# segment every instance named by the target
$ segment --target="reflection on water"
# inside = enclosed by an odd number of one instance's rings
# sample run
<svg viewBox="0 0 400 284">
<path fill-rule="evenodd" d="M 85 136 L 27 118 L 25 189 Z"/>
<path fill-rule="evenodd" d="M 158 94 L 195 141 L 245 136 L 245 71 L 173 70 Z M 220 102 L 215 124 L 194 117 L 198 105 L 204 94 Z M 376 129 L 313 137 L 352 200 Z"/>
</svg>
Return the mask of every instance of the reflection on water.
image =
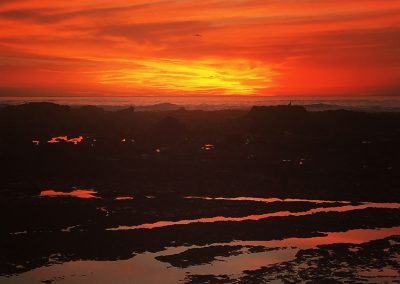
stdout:
<svg viewBox="0 0 400 284">
<path fill-rule="evenodd" d="M 73 143 L 75 145 L 82 142 L 83 140 L 83 136 L 81 136 L 73 138 L 68 139 L 68 136 L 56 136 L 58 137 L 54 137 L 47 141 L 47 143 L 52 143 L 50 144 L 62 142 Z"/>
<path fill-rule="evenodd" d="M 235 241 L 230 244 L 234 245 L 258 246 L 275 247 L 295 247 L 303 249 L 310 248 L 317 246 L 338 243 L 344 243 L 359 244 L 367 242 L 373 240 L 382 239 L 394 235 L 400 234 L 400 226 L 398 227 L 387 228 L 369 229 L 358 229 L 350 230 L 343 232 L 328 232 L 325 236 L 304 238 L 287 238 L 282 240 L 262 241 Z"/>
<path fill-rule="evenodd" d="M 40 195 L 38 196 L 43 197 L 57 197 L 64 196 L 80 198 L 85 198 L 83 199 L 92 198 L 99 198 L 94 195 L 94 194 L 98 193 L 97 192 L 93 190 L 87 189 L 76 189 L 70 192 L 65 192 L 50 190 L 45 190 L 41 191 Z"/>
<path fill-rule="evenodd" d="M 400 276 L 400 272 L 396 271 L 393 267 L 392 269 L 388 268 L 383 268 L 381 269 L 374 269 L 362 271 L 359 272 L 358 275 L 366 277 L 372 277 L 370 278 L 379 277 L 388 277 L 386 278 L 393 277 L 398 277 Z M 390 283 L 389 279 L 387 281 L 383 281 L 380 283 Z"/>
<path fill-rule="evenodd" d="M 64 232 L 71 232 L 72 229 L 79 227 L 79 225 L 73 225 L 75 226 L 70 226 L 65 228 L 60 231 Z"/>
<path fill-rule="evenodd" d="M 323 203 L 343 203 L 348 204 L 352 202 L 347 201 L 337 201 L 325 200 L 303 199 L 287 198 L 283 199 L 279 198 L 272 198 L 250 197 L 213 197 L 191 196 L 187 196 L 184 198 L 189 199 L 193 199 L 214 200 L 219 200 L 240 201 L 251 201 L 268 203 L 275 202 L 302 202 Z"/>
<path fill-rule="evenodd" d="M 128 196 L 119 196 L 114 199 L 116 200 L 130 200 L 134 199 L 134 197 Z"/>
<path fill-rule="evenodd" d="M 298 212 L 281 211 L 272 213 L 261 214 L 244 216 L 245 217 L 228 217 L 220 216 L 204 218 L 200 218 L 188 220 L 168 221 L 160 221 L 153 223 L 149 223 L 133 226 L 119 226 L 115 228 L 108 228 L 107 230 L 113 231 L 120 230 L 148 229 L 150 229 L 178 225 L 186 225 L 194 223 L 202 223 L 225 222 L 255 221 L 267 218 L 277 217 L 298 216 L 302 216 L 309 215 L 317 213 L 326 212 L 344 212 L 348 211 L 365 209 L 370 208 L 400 208 L 400 203 L 376 203 L 370 202 L 357 205 L 346 205 L 334 207 L 320 208 L 314 208 L 306 211 Z"/>
<path fill-rule="evenodd" d="M 0 283 L 94 283 L 165 283 L 178 283 L 191 275 L 229 275 L 234 279 L 239 279 L 245 270 L 256 270 L 269 265 L 275 265 L 295 260 L 300 250 L 314 248 L 320 245 L 326 245 L 338 243 L 345 243 L 356 244 L 348 249 L 353 253 L 362 252 L 361 244 L 374 240 L 400 234 L 400 226 L 390 228 L 349 230 L 344 232 L 323 232 L 317 237 L 294 237 L 278 240 L 271 239 L 254 241 L 250 240 L 243 241 L 239 239 L 228 243 L 210 243 L 204 246 L 192 245 L 186 242 L 184 246 L 167 247 L 160 251 L 146 252 L 133 256 L 133 252 L 128 251 L 128 255 L 132 255 L 131 259 L 112 261 L 69 261 L 62 263 L 57 262 L 63 255 L 55 259 L 51 266 L 43 266 L 8 278 L 0 277 Z M 238 197 L 233 198 L 223 197 L 214 198 L 208 197 L 185 197 L 190 198 L 199 198 L 207 200 L 226 200 L 237 201 L 240 207 L 240 201 L 269 202 L 288 202 L 338 203 L 326 208 L 320 207 L 300 212 L 294 212 L 284 211 L 240 217 L 232 217 L 220 216 L 187 220 L 169 221 L 162 221 L 134 226 L 122 226 L 106 229 L 110 231 L 141 229 L 153 229 L 169 226 L 197 223 L 255 221 L 267 218 L 291 216 L 303 216 L 321 212 L 343 212 L 373 208 L 400 208 L 400 203 L 380 203 L 368 202 L 353 204 L 347 201 L 336 201 L 297 199 Z M 63 192 L 51 190 L 41 191 L 40 196 L 54 197 L 59 196 L 68 196 L 80 198 L 96 198 L 96 191 L 88 189 L 75 189 L 70 192 Z M 367 279 L 376 280 L 389 279 L 397 276 L 395 271 L 387 267 L 382 270 L 377 270 L 372 267 L 359 270 L 359 275 Z M 78 224 L 61 229 L 63 236 L 68 237 L 84 232 Z M 234 253 L 220 254 L 217 246 L 227 246 L 233 249 Z M 186 263 L 180 267 L 172 262 L 165 261 L 165 256 L 175 258 Z M 203 262 L 206 248 L 213 248 L 211 253 L 214 257 Z M 95 234 L 120 235 L 133 232 L 107 232 L 100 230 Z M 108 217 L 110 213 L 106 206 L 97 205 L 103 216 Z M 135 197 L 119 195 L 110 200 L 131 200 Z M 118 202 L 112 202 L 129 210 L 129 202 L 122 204 Z M 17 238 L 24 236 L 17 236 L 28 232 L 17 232 L 12 234 Z M 160 239 L 163 239 L 162 230 L 154 232 L 160 234 Z M 195 249 L 195 254 L 186 254 L 191 249 Z M 262 249 L 251 250 L 249 247 L 257 247 Z M 155 196 L 145 196 L 149 198 L 159 198 Z M 108 199 L 95 200 L 103 202 Z M 95 255 L 88 259 L 96 259 Z M 146 232 L 138 230 L 139 234 Z"/>
<path fill-rule="evenodd" d="M 144 253 L 127 260 L 111 261 L 75 261 L 62 263 L 47 267 L 43 267 L 6 279 L 4 283 L 38 283 L 44 280 L 59 280 L 55 283 L 129 283 L 152 284 L 156 283 L 171 284 L 178 283 L 185 278 L 186 273 L 201 274 L 212 274 L 217 273 L 238 274 L 245 270 L 258 268 L 262 265 L 278 263 L 283 261 L 287 261 L 293 258 L 298 250 L 291 248 L 258 253 L 246 254 L 242 254 L 230 257 L 222 257 L 211 264 L 198 265 L 183 269 L 173 267 L 168 264 L 156 260 L 155 257 L 163 255 L 173 254 L 182 252 L 190 248 L 199 248 L 195 246 L 186 247 L 168 248 L 163 251 L 155 253 Z"/>
<path fill-rule="evenodd" d="M 213 149 L 216 147 L 212 144 L 205 144 L 200 148 L 203 150 L 208 151 Z"/>
<path fill-rule="evenodd" d="M 400 227 L 393 228 L 349 230 L 345 232 L 329 233 L 323 237 L 301 238 L 290 238 L 281 240 L 265 241 L 236 241 L 229 243 L 219 243 L 210 246 L 223 245 L 235 246 L 239 245 L 250 246 L 280 247 L 282 249 L 253 253 L 247 253 L 226 257 L 219 257 L 213 263 L 190 266 L 186 268 L 178 268 L 156 260 L 157 256 L 177 254 L 193 248 L 204 248 L 209 246 L 193 246 L 171 247 L 156 253 L 146 252 L 126 260 L 112 261 L 73 261 L 35 269 L 9 278 L 3 278 L 5 283 L 38 283 L 44 280 L 57 280 L 57 283 L 138 283 L 144 284 L 156 283 L 175 284 L 184 279 L 186 275 L 191 274 L 207 275 L 212 274 L 218 275 L 225 274 L 237 276 L 246 270 L 254 270 L 266 265 L 284 262 L 294 259 L 297 252 L 301 249 L 314 247 L 318 245 L 337 243 L 346 243 L 359 244 L 373 240 L 387 237 L 399 233 Z M 388 275 L 380 271 L 373 270 L 361 272 L 367 276 L 380 275 Z"/>
<path fill-rule="evenodd" d="M 22 231 L 11 233 L 8 234 L 12 235 L 17 235 L 26 234 L 29 232 L 25 230 L 26 231 Z"/>
</svg>

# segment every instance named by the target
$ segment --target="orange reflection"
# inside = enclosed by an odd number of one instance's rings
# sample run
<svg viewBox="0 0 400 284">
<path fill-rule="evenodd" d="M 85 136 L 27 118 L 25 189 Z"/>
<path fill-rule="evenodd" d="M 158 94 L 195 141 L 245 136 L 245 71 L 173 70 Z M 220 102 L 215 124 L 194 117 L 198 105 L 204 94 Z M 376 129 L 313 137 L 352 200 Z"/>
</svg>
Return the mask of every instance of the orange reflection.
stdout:
<svg viewBox="0 0 400 284">
<path fill-rule="evenodd" d="M 394 235 L 399 235 L 400 227 L 395 227 L 389 228 L 367 229 L 356 229 L 350 230 L 343 232 L 330 232 L 325 235 L 320 237 L 300 238 L 287 238 L 282 240 L 260 241 L 237 241 L 230 243 L 233 245 L 239 244 L 242 245 L 260 245 L 270 247 L 291 247 L 293 246 L 301 248 L 311 248 L 320 245 L 324 245 L 338 243 L 346 243 L 359 244 L 371 241 L 371 240 L 382 239 Z"/>
<path fill-rule="evenodd" d="M 59 137 L 54 137 L 47 141 L 47 143 L 53 144 L 54 143 L 58 143 L 62 141 L 69 143 L 73 143 L 75 145 L 82 142 L 83 140 L 83 136 L 75 137 L 77 138 L 70 138 L 69 140 L 67 136 L 57 136 Z"/>
<path fill-rule="evenodd" d="M 70 192 L 63 192 L 51 190 L 47 190 L 41 191 L 40 195 L 38 196 L 45 197 L 57 197 L 64 196 L 80 198 L 86 199 L 91 198 L 99 198 L 94 195 L 94 194 L 98 193 L 97 192 L 93 190 L 81 189 L 76 189 Z"/>
<path fill-rule="evenodd" d="M 119 196 L 114 199 L 116 200 L 130 200 L 134 199 L 134 197 L 128 196 Z"/>
<path fill-rule="evenodd" d="M 119 226 L 115 228 L 106 229 L 111 231 L 118 230 L 148 229 L 179 225 L 187 225 L 195 223 L 203 223 L 226 222 L 256 221 L 263 219 L 277 217 L 300 216 L 312 215 L 312 214 L 324 212 L 345 212 L 369 208 L 400 208 L 400 203 L 368 203 L 370 202 L 357 205 L 347 205 L 331 207 L 322 208 L 314 208 L 306 211 L 298 212 L 282 211 L 264 214 L 250 215 L 242 217 L 226 217 L 222 216 L 210 217 L 186 220 L 172 221 L 159 221 L 154 223 L 150 223 L 133 226 Z"/>
<path fill-rule="evenodd" d="M 302 202 L 323 203 L 338 203 L 347 204 L 351 203 L 350 201 L 346 201 L 326 200 L 306 199 L 290 198 L 283 198 L 285 199 L 278 198 L 274 198 L 252 197 L 215 197 L 191 196 L 187 196 L 183 198 L 190 199 L 194 199 L 215 200 L 219 200 L 240 201 L 247 201 L 262 202 L 266 203 L 277 202 Z"/>
</svg>

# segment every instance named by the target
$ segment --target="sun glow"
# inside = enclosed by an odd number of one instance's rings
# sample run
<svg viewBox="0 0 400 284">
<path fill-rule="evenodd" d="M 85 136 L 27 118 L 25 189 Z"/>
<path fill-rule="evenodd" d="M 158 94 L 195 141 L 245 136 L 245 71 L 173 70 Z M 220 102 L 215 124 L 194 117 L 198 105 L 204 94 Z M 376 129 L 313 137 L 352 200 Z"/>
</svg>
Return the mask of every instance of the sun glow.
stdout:
<svg viewBox="0 0 400 284">
<path fill-rule="evenodd" d="M 400 56 L 397 39 L 400 33 L 400 0 L 295 1 L 284 0 L 278 1 L 209 0 L 197 1 L 117 0 L 111 1 L 97 0 L 53 1 L 9 0 L 0 2 L 0 95 L 45 96 L 96 96 L 255 95 L 390 95 L 399 93 Z"/>
<path fill-rule="evenodd" d="M 139 60 L 133 61 L 134 68 L 126 68 L 102 71 L 99 77 L 99 81 L 104 84 L 109 84 L 131 88 L 138 87 L 164 91 L 170 93 L 214 94 L 212 93 L 231 95 L 239 94 L 242 95 L 254 94 L 262 90 L 267 89 L 273 86 L 273 79 L 277 74 L 273 69 L 262 63 L 245 60 L 219 60 L 215 59 L 201 60 L 190 60 L 163 59 L 159 60 Z"/>
</svg>

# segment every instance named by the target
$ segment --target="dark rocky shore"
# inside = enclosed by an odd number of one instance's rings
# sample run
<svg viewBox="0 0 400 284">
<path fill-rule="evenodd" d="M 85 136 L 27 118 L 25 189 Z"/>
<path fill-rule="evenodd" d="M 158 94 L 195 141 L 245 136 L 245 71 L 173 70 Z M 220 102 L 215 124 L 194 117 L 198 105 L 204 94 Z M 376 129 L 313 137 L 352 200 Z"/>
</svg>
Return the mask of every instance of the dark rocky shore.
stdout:
<svg viewBox="0 0 400 284">
<path fill-rule="evenodd" d="M 347 111 L 308 112 L 299 106 L 255 107 L 249 112 L 241 111 L 188 111 L 184 110 L 152 112 L 135 112 L 133 108 L 117 111 L 105 111 L 96 107 L 74 108 L 46 103 L 31 103 L 27 105 L 0 107 L 0 157 L 4 166 L 1 189 L 3 196 L 21 193 L 36 195 L 44 188 L 68 190 L 73 187 L 94 188 L 103 195 L 130 193 L 146 195 L 179 195 L 238 196 L 308 197 L 339 200 L 343 199 L 359 201 L 373 200 L 400 201 L 400 151 L 398 146 L 400 141 L 400 113 L 366 113 Z M 54 136 L 82 137 L 82 142 L 75 144 L 62 141 L 58 143 L 46 143 Z"/>
<path fill-rule="evenodd" d="M 247 241 L 262 241 L 325 236 L 327 232 L 343 232 L 356 229 L 390 228 L 400 226 L 400 209 L 395 207 L 381 208 L 352 208 L 345 212 L 338 210 L 315 212 L 311 210 L 361 205 L 365 202 L 400 202 L 400 113 L 366 113 L 341 110 L 310 112 L 299 106 L 254 107 L 250 110 L 194 111 L 184 110 L 137 112 L 134 108 L 112 111 L 90 106 L 75 108 L 47 103 L 32 103 L 18 106 L 0 107 L 0 158 L 2 162 L 2 178 L 0 186 L 0 219 L 2 224 L 0 266 L 0 275 L 4 277 L 19 274 L 39 267 L 72 260 L 122 260 L 146 252 L 159 252 L 168 247 L 193 246 L 206 246 L 168 255 L 159 255 L 156 260 L 181 268 L 212 263 L 223 257 L 265 252 L 279 248 L 226 244 L 236 240 Z M 358 273 L 362 270 L 390 268 L 398 272 L 398 236 L 362 244 L 327 245 L 299 251 L 293 260 L 244 272 L 238 279 L 227 275 L 187 275 L 187 283 L 257 283 L 279 279 L 286 283 L 305 281 L 324 284 L 323 279 L 331 281 L 364 281 L 366 276 Z M 266 218 L 229 222 L 222 221 L 162 226 L 153 229 L 109 230 L 121 226 L 135 226 L 159 222 L 210 218 L 219 216 L 236 218 L 270 213 L 278 215 Z M 94 198 L 74 198 L 64 194 L 79 189 L 92 189 Z M 233 200 L 228 197 L 248 197 L 281 198 L 265 202 L 250 200 Z M 64 193 L 59 197 L 39 196 L 44 189 Z M 340 273 L 343 263 L 352 268 Z M 311 212 L 304 215 L 292 215 L 301 212 Z M 284 198 L 300 199 L 287 202 Z M 339 271 L 330 275 L 329 269 Z"/>
</svg>

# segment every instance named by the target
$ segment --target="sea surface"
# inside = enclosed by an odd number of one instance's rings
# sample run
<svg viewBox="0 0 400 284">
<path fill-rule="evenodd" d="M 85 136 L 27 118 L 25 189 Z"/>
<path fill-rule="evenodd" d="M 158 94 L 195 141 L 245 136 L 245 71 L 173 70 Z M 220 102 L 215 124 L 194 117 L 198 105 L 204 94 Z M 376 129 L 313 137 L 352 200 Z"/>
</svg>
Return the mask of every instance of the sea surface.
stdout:
<svg viewBox="0 0 400 284">
<path fill-rule="evenodd" d="M 49 102 L 58 104 L 74 106 L 91 105 L 102 107 L 106 109 L 118 109 L 133 106 L 139 111 L 164 110 L 172 110 L 182 108 L 191 110 L 249 109 L 253 106 L 287 105 L 288 104 L 305 106 L 307 110 L 313 111 L 317 111 L 341 109 L 365 111 L 371 112 L 382 111 L 400 111 L 400 96 L 378 97 L 312 97 L 264 96 L 233 96 L 185 97 L 181 96 L 177 97 L 165 96 L 161 97 L 149 96 L 144 96 L 140 97 L 0 97 L 0 105 L 13 105 L 31 102 Z"/>
</svg>

